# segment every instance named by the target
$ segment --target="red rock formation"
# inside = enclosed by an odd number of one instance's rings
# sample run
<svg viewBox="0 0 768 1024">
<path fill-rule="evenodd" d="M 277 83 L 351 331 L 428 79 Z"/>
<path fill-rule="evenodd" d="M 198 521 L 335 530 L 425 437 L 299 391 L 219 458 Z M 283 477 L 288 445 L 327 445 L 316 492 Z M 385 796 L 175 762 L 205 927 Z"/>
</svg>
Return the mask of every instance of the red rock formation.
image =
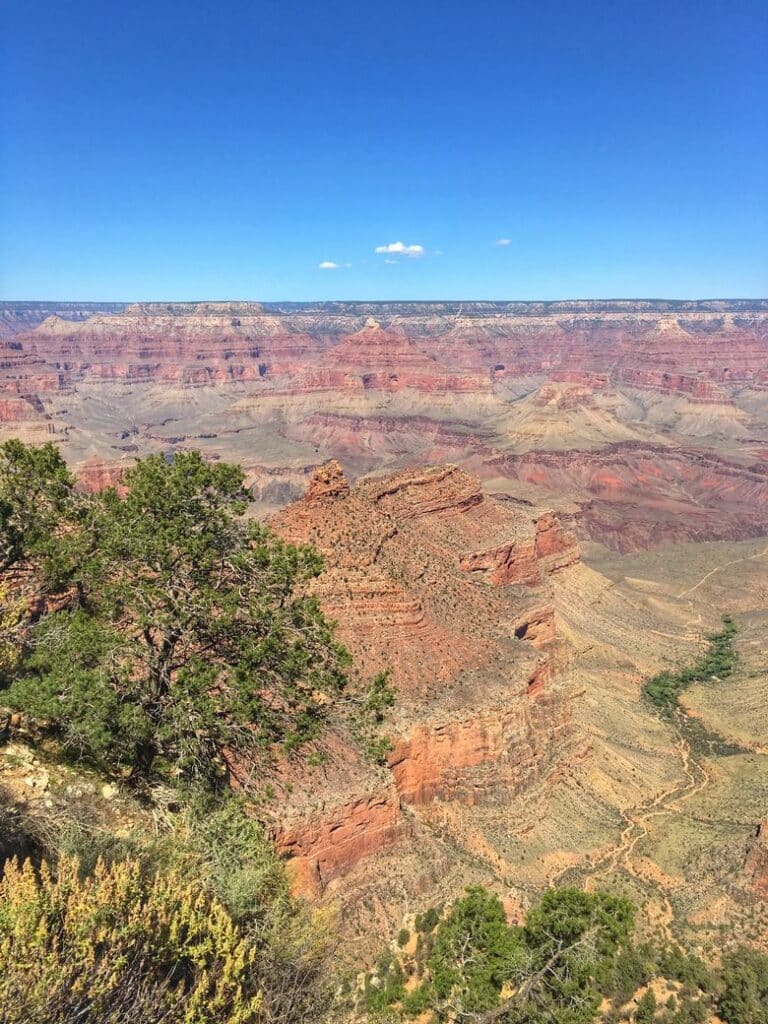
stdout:
<svg viewBox="0 0 768 1024">
<path fill-rule="evenodd" d="M 526 792 L 559 771 L 559 758 L 571 740 L 569 687 L 563 683 L 563 661 L 556 642 L 554 610 L 546 589 L 547 577 L 579 556 L 575 542 L 550 512 L 521 511 L 483 496 L 478 481 L 452 466 L 404 471 L 389 477 L 364 479 L 351 488 L 336 462 L 317 469 L 304 498 L 273 516 L 271 526 L 291 542 L 313 542 L 325 557 L 327 567 L 312 588 L 325 611 L 338 621 L 340 635 L 368 674 L 387 667 L 398 696 L 393 728 L 397 738 L 389 760 L 393 785 L 354 772 L 355 756 L 336 754 L 324 775 L 324 806 L 304 808 L 309 780 L 303 779 L 296 808 L 283 802 L 276 834 L 280 849 L 295 859 L 294 876 L 298 887 L 309 893 L 348 873 L 357 863 L 403 838 L 404 821 L 398 806 L 426 807 L 435 799 L 465 807 Z M 470 543 L 489 551 L 520 552 L 524 572 L 480 571 L 481 558 L 461 555 Z"/>
<path fill-rule="evenodd" d="M 107 464 L 94 459 L 78 468 L 77 477 L 78 486 L 83 491 L 90 493 L 95 493 L 107 487 L 120 487 L 126 468 L 126 464 Z"/>
<path fill-rule="evenodd" d="M 4 423 L 9 424 L 38 419 L 40 414 L 40 407 L 38 403 L 22 398 L 4 399 L 0 397 L 0 423 Z"/>
<path fill-rule="evenodd" d="M 639 301 L 606 303 L 404 304 L 323 304 L 311 307 L 240 303 L 140 304 L 90 309 L 75 305 L 1 304 L 0 327 L 9 337 L 0 342 L 0 436 L 56 437 L 74 466 L 94 457 L 106 467 L 120 464 L 121 454 L 200 447 L 210 456 L 260 464 L 258 494 L 267 505 L 280 504 L 297 493 L 303 468 L 331 456 L 342 457 L 355 473 L 451 459 L 476 471 L 538 484 L 535 500 L 547 506 L 572 484 L 545 461 L 552 449 L 615 453 L 614 443 L 639 440 L 662 461 L 662 474 L 645 487 L 630 468 L 604 460 L 579 497 L 581 533 L 622 549 L 689 538 L 747 537 L 768 527 L 758 505 L 741 499 L 754 489 L 744 475 L 768 439 L 768 308 L 765 302 L 672 303 Z M 727 438 L 733 491 L 722 485 L 723 473 L 705 493 L 696 480 L 698 436 L 710 447 Z M 538 471 L 514 460 L 545 448 Z M 461 556 L 486 555 L 493 562 L 495 548 L 469 548 Z M 686 498 L 678 482 L 684 477 L 685 491 L 702 491 L 701 504 Z M 663 449 L 677 446 L 675 472 Z"/>
<path fill-rule="evenodd" d="M 402 838 L 406 830 L 406 824 L 401 814 L 399 797 L 391 785 L 382 792 L 362 796 L 332 808 L 331 813 L 302 820 L 297 827 L 276 831 L 277 850 L 289 859 L 288 866 L 294 892 L 309 897 L 317 897 L 328 883 L 342 875 L 352 866 L 366 857 L 386 849 Z"/>
<path fill-rule="evenodd" d="M 553 742 L 558 726 L 565 729 L 569 721 L 569 710 L 547 696 L 545 692 L 549 664 L 543 660 L 519 686 L 511 686 L 504 706 L 490 708 L 485 713 L 468 705 L 460 718 L 417 725 L 407 738 L 396 745 L 389 758 L 397 789 L 403 801 L 414 806 L 424 805 L 436 797 L 443 801 L 458 801 L 469 805 L 497 796 L 502 787 L 508 795 L 526 789 L 541 771 L 552 768 L 548 748 Z M 486 769 L 480 777 L 468 770 L 480 766 Z"/>
<path fill-rule="evenodd" d="M 768 899 L 768 819 L 763 819 L 758 824 L 755 836 L 744 863 L 744 871 L 752 891 L 761 899 Z"/>
<path fill-rule="evenodd" d="M 341 467 L 337 461 L 332 460 L 315 471 L 306 494 L 305 501 L 310 504 L 329 498 L 335 498 L 348 495 L 350 489 Z"/>
<path fill-rule="evenodd" d="M 692 449 L 664 448 L 628 442 L 593 451 L 539 452 L 508 456 L 491 464 L 507 478 L 525 483 L 543 499 L 554 494 L 566 495 L 571 508 L 579 507 L 572 517 L 573 527 L 584 537 L 593 538 L 623 553 L 676 541 L 718 539 L 741 540 L 764 534 L 768 528 L 768 467 L 763 463 L 748 465 Z M 540 556 L 552 545 L 558 547 L 562 542 L 557 540 L 558 524 L 551 536 L 545 519 L 541 522 Z"/>
</svg>

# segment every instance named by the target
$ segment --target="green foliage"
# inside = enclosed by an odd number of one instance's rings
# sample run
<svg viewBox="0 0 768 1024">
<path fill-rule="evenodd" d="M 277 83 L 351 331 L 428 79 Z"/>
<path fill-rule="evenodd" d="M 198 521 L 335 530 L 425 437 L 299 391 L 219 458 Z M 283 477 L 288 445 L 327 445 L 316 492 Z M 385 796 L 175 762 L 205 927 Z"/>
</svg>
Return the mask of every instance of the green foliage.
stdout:
<svg viewBox="0 0 768 1024">
<path fill-rule="evenodd" d="M 596 954 L 601 957 L 612 956 L 621 945 L 629 940 L 634 924 L 634 908 L 628 900 L 604 892 L 588 893 L 576 888 L 549 889 L 537 905 L 526 915 L 525 930 L 527 942 L 542 955 L 549 955 L 558 948 L 563 949 L 588 936 Z"/>
<path fill-rule="evenodd" d="M 262 825 L 248 814 L 238 797 L 230 796 L 211 805 L 206 803 L 187 812 L 177 845 L 176 859 L 186 857 L 189 862 L 186 866 L 187 873 L 203 881 L 238 924 L 264 926 L 267 922 L 266 914 L 283 922 L 295 911 L 282 861 L 278 859 Z"/>
<path fill-rule="evenodd" d="M 57 448 L 49 442 L 39 447 L 27 446 L 16 438 L 0 444 L 0 571 L 6 570 L 24 559 L 46 553 L 62 522 L 70 516 L 74 509 L 74 480 Z"/>
<path fill-rule="evenodd" d="M 537 981 L 525 985 L 526 998 L 520 1010 L 520 1021 L 545 1021 L 554 1024 L 588 1024 L 594 1019 L 604 991 L 609 989 L 614 976 L 614 963 L 621 949 L 629 943 L 634 925 L 634 908 L 629 901 L 604 892 L 587 893 L 574 888 L 550 889 L 527 915 L 524 930 L 526 942 L 532 953 L 531 974 Z"/>
<path fill-rule="evenodd" d="M 727 1024 L 768 1024 L 768 957 L 746 947 L 740 947 L 724 956 L 721 972 L 722 992 L 719 1001 L 719 1014 Z"/>
<path fill-rule="evenodd" d="M 405 996 L 405 978 L 401 964 L 389 954 L 385 954 L 379 959 L 374 974 L 366 977 L 364 995 L 366 1007 L 369 1011 L 374 1013 L 382 1011 L 393 1004 L 399 1002 Z"/>
<path fill-rule="evenodd" d="M 419 969 L 421 984 L 406 995 L 396 995 L 404 1016 L 415 1016 L 431 1009 L 435 1020 L 503 1020 L 509 1024 L 589 1024 L 594 1020 L 603 993 L 616 984 L 615 963 L 629 943 L 633 926 L 633 908 L 627 901 L 604 893 L 584 893 L 575 889 L 550 890 L 528 914 L 524 928 L 509 927 L 499 898 L 480 887 L 472 887 L 441 920 L 435 911 L 416 918 L 416 928 L 422 939 L 431 931 Z M 649 970 L 645 953 L 641 960 L 643 974 Z M 377 1007 L 386 1006 L 380 987 Z M 624 967 L 625 972 L 640 971 L 636 964 Z"/>
<path fill-rule="evenodd" d="M 402 928 L 399 932 L 397 938 L 398 945 L 402 948 L 408 944 L 410 937 L 410 931 L 406 928 Z"/>
<path fill-rule="evenodd" d="M 334 1006 L 338 983 L 333 964 L 333 920 L 291 897 L 284 867 L 260 824 L 247 815 L 244 804 L 234 796 L 197 802 L 177 814 L 172 831 L 155 834 L 137 826 L 116 836 L 108 822 L 87 799 L 68 805 L 64 822 L 59 809 L 44 820 L 14 822 L 2 813 L 5 809 L 0 795 L 0 856 L 22 853 L 48 859 L 54 877 L 58 877 L 59 865 L 79 863 L 79 878 L 87 879 L 105 869 L 119 874 L 129 862 L 144 887 L 151 888 L 156 878 L 175 878 L 179 893 L 189 891 L 222 908 L 251 951 L 246 983 L 260 994 L 259 1022 L 295 1021 L 304 1024 L 325 1024 L 330 1007 Z M 162 1018 L 141 1013 L 116 1018 L 115 1024 L 145 1024 Z M 136 982 L 147 986 L 150 979 L 142 975 Z M 86 1016 L 86 1024 L 99 1024 Z"/>
<path fill-rule="evenodd" d="M 637 1006 L 635 1013 L 635 1020 L 636 1024 L 652 1024 L 657 1010 L 657 1001 L 653 990 L 648 989 L 639 1000 Z"/>
<path fill-rule="evenodd" d="M 380 728 L 385 719 L 386 711 L 395 704 L 395 693 L 389 683 L 389 671 L 382 671 L 375 676 L 359 700 L 355 701 L 356 706 L 350 717 L 350 723 L 353 734 L 360 745 L 366 758 L 374 763 L 385 764 L 392 745 L 388 737 L 381 734 Z"/>
<path fill-rule="evenodd" d="M 653 949 L 646 944 L 638 947 L 628 944 L 619 953 L 614 960 L 610 979 L 605 991 L 606 995 L 610 995 L 616 1004 L 620 1005 L 626 1002 L 639 987 L 648 983 L 654 976 L 656 972 L 656 963 Z"/>
<path fill-rule="evenodd" d="M 457 1008 L 464 1014 L 486 1010 L 496 1005 L 503 983 L 525 962 L 526 954 L 520 935 L 507 925 L 504 910 L 498 898 L 481 887 L 473 887 L 467 890 L 466 896 L 456 902 L 450 913 L 439 925 L 427 963 L 430 979 L 427 983 L 434 994 L 433 1001 L 440 1017 L 447 1016 Z"/>
<path fill-rule="evenodd" d="M 291 896 L 283 862 L 277 856 L 262 826 L 246 813 L 245 805 L 233 795 L 225 800 L 207 801 L 190 809 L 178 836 L 164 856 L 190 879 L 204 886 L 226 909 L 256 951 L 251 969 L 262 995 L 262 1011 L 267 1021 L 312 1024 L 326 1021 L 329 1008 L 334 1005 L 336 984 L 333 962 L 332 922 L 326 913 L 314 912 Z"/>
<path fill-rule="evenodd" d="M 440 914 L 436 908 L 431 907 L 423 914 L 417 914 L 415 920 L 414 924 L 416 932 L 428 934 L 432 932 L 437 925 L 440 919 Z"/>
<path fill-rule="evenodd" d="M 661 976 L 681 982 L 685 985 L 694 987 L 704 992 L 711 992 L 714 987 L 714 982 L 711 972 L 700 958 L 675 946 L 664 948 L 658 958 L 658 972 Z"/>
<path fill-rule="evenodd" d="M 315 600 L 302 593 L 305 583 L 320 572 L 322 562 L 313 549 L 286 544 L 244 515 L 249 497 L 239 467 L 206 463 L 197 452 L 177 454 L 170 463 L 155 455 L 139 461 L 126 473 L 123 494 L 109 488 L 89 500 L 50 546 L 47 557 L 78 597 L 34 626 L 25 659 L 4 698 L 7 705 L 54 723 L 66 750 L 106 771 L 143 779 L 159 772 L 175 780 L 213 785 L 226 773 L 220 750 L 265 757 L 280 748 L 289 753 L 317 734 L 331 699 L 343 688 L 349 656 L 337 643 Z"/>
<path fill-rule="evenodd" d="M 0 679 L 7 677 L 15 670 L 21 656 L 21 645 L 20 628 L 24 618 L 26 609 L 24 601 L 12 594 L 11 590 L 7 584 L 0 582 Z"/>
<path fill-rule="evenodd" d="M 725 679 L 731 675 L 736 664 L 737 656 L 733 648 L 733 642 L 737 629 L 732 617 L 725 615 L 723 619 L 723 629 L 719 632 L 708 636 L 708 650 L 691 666 L 675 671 L 665 671 L 656 675 L 645 683 L 644 691 L 656 706 L 663 709 L 669 709 L 676 705 L 679 694 L 687 687 L 694 683 L 707 682 L 715 677 Z"/>
</svg>

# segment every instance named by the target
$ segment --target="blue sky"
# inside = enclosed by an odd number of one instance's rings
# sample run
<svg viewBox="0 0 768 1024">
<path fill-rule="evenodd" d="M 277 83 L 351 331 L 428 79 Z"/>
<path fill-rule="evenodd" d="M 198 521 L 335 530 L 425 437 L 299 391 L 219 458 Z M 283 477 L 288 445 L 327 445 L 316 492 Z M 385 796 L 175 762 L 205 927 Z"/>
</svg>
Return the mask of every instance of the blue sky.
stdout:
<svg viewBox="0 0 768 1024">
<path fill-rule="evenodd" d="M 4 0 L 0 49 L 0 298 L 97 300 L 244 298 L 265 300 L 764 296 L 768 294 L 768 6 L 764 0 L 668 0 L 661 2 L 534 0 L 293 2 L 289 0 L 132 0 Z M 397 242 L 410 251 L 376 252 Z"/>
</svg>

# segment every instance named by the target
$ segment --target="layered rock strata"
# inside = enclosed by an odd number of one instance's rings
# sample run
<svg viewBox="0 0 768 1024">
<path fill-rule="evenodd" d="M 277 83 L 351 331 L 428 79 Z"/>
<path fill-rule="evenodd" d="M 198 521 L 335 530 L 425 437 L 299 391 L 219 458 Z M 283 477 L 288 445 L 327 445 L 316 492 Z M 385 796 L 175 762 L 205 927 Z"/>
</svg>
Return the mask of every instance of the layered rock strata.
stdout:
<svg viewBox="0 0 768 1024">
<path fill-rule="evenodd" d="M 244 464 L 266 509 L 300 496 L 307 468 L 340 457 L 354 476 L 424 463 L 456 462 L 510 493 L 550 506 L 558 483 L 544 478 L 533 495 L 517 487 L 529 473 L 523 460 L 528 453 L 579 454 L 584 463 L 596 457 L 604 475 L 594 472 L 574 508 L 581 534 L 624 550 L 681 538 L 675 520 L 692 523 L 688 538 L 747 538 L 766 525 L 758 504 L 748 508 L 749 474 L 768 449 L 768 302 L 671 302 L 325 304 L 189 303 L 110 305 L 0 303 L 0 436 L 57 441 L 70 461 L 98 480 L 92 465 L 121 466 L 138 455 L 192 448 Z M 650 488 L 634 486 L 637 458 L 626 453 L 640 444 L 663 469 Z M 718 459 L 734 486 L 703 486 L 702 454 Z"/>
<path fill-rule="evenodd" d="M 291 869 L 299 886 L 314 892 L 347 874 L 361 860 L 407 839 L 413 813 L 430 818 L 432 803 L 467 808 L 488 801 L 515 802 L 557 774 L 568 751 L 578 742 L 571 727 L 571 699 L 567 651 L 556 638 L 554 609 L 548 595 L 548 579 L 579 560 L 578 543 L 548 511 L 519 512 L 483 495 L 479 482 L 454 466 L 406 471 L 391 476 L 366 478 L 351 487 L 336 462 L 317 470 L 304 498 L 276 514 L 270 523 L 280 536 L 295 543 L 312 543 L 325 557 L 325 570 L 312 587 L 324 610 L 338 622 L 339 635 L 368 675 L 385 669 L 398 696 L 390 725 L 393 743 L 386 770 L 364 769 L 358 757 L 335 746 L 324 767 L 321 807 L 313 802 L 308 779 L 281 803 L 281 822 L 276 834 L 279 847 L 293 859 Z M 504 573 L 483 564 L 487 551 L 503 551 Z"/>
</svg>

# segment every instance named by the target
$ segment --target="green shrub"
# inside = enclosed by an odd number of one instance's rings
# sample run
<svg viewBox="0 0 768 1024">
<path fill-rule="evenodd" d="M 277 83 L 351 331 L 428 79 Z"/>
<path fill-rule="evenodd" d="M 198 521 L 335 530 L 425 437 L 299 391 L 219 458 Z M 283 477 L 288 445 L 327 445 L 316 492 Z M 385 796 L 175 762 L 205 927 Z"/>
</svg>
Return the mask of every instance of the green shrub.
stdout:
<svg viewBox="0 0 768 1024">
<path fill-rule="evenodd" d="M 638 1002 L 635 1014 L 635 1020 L 636 1024 L 652 1024 L 657 1010 L 657 1001 L 654 993 L 652 989 L 648 989 L 643 995 Z"/>
<path fill-rule="evenodd" d="M 92 874 L 82 876 L 76 860 L 60 859 L 55 877 L 45 862 L 38 873 L 30 863 L 8 862 L 0 886 L 0 999 L 6 1024 L 139 1024 L 160 1019 L 170 1024 L 252 1024 L 262 1021 L 262 994 L 251 971 L 257 951 L 220 904 L 174 871 L 144 879 L 139 862 L 130 860 L 109 866 L 100 861 Z"/>
<path fill-rule="evenodd" d="M 415 930 L 420 933 L 427 934 L 431 933 L 437 925 L 440 919 L 439 911 L 435 908 L 431 907 L 423 914 L 416 915 L 415 922 Z"/>
<path fill-rule="evenodd" d="M 725 615 L 722 620 L 723 624 L 722 631 L 707 636 L 708 644 L 707 651 L 692 665 L 676 671 L 667 670 L 656 675 L 647 681 L 644 686 L 644 691 L 654 704 L 661 709 L 668 709 L 675 706 L 680 693 L 688 686 L 697 682 L 706 682 L 715 677 L 724 679 L 731 675 L 738 657 L 733 649 L 733 640 L 737 631 L 735 623 L 731 616 Z"/>
<path fill-rule="evenodd" d="M 746 947 L 741 947 L 725 955 L 723 959 L 721 974 L 722 992 L 719 999 L 719 1014 L 727 1024 L 768 1024 L 768 957 Z"/>
<path fill-rule="evenodd" d="M 227 773 L 221 749 L 267 759 L 278 746 L 288 753 L 318 734 L 330 703 L 344 685 L 349 655 L 337 642 L 316 601 L 304 593 L 304 584 L 319 573 L 323 562 L 313 549 L 286 544 L 245 514 L 249 497 L 241 468 L 223 463 L 209 464 L 196 452 L 183 452 L 167 463 L 160 455 L 140 460 L 126 473 L 122 492 L 109 488 L 82 501 L 62 528 L 44 535 L 31 518 L 30 536 L 9 542 L 14 552 L 39 551 L 46 568 L 40 573 L 59 580 L 64 605 L 35 624 L 3 703 L 52 724 L 66 752 L 107 772 L 143 781 L 159 773 L 172 781 L 218 786 Z M 372 714 L 380 713 L 387 686 L 379 682 L 372 696 Z M 3 514 L 2 462 L 0 457 L 0 519 Z M 36 458 L 35 450 L 22 448 L 22 461 Z M 57 461 L 50 473 L 65 473 Z"/>
<path fill-rule="evenodd" d="M 636 947 L 628 944 L 614 959 L 611 975 L 605 988 L 605 993 L 610 995 L 616 1004 L 622 1005 L 627 1002 L 636 990 L 650 981 L 655 972 L 655 962 L 652 949 L 647 945 Z"/>
<path fill-rule="evenodd" d="M 481 887 L 473 887 L 453 905 L 450 913 L 439 925 L 427 962 L 434 999 L 437 1005 L 449 1000 L 466 1014 L 488 1009 L 496 1004 L 503 984 L 522 964 L 526 956 L 523 942 L 517 932 L 508 926 L 503 908 L 498 898 Z"/>
</svg>

